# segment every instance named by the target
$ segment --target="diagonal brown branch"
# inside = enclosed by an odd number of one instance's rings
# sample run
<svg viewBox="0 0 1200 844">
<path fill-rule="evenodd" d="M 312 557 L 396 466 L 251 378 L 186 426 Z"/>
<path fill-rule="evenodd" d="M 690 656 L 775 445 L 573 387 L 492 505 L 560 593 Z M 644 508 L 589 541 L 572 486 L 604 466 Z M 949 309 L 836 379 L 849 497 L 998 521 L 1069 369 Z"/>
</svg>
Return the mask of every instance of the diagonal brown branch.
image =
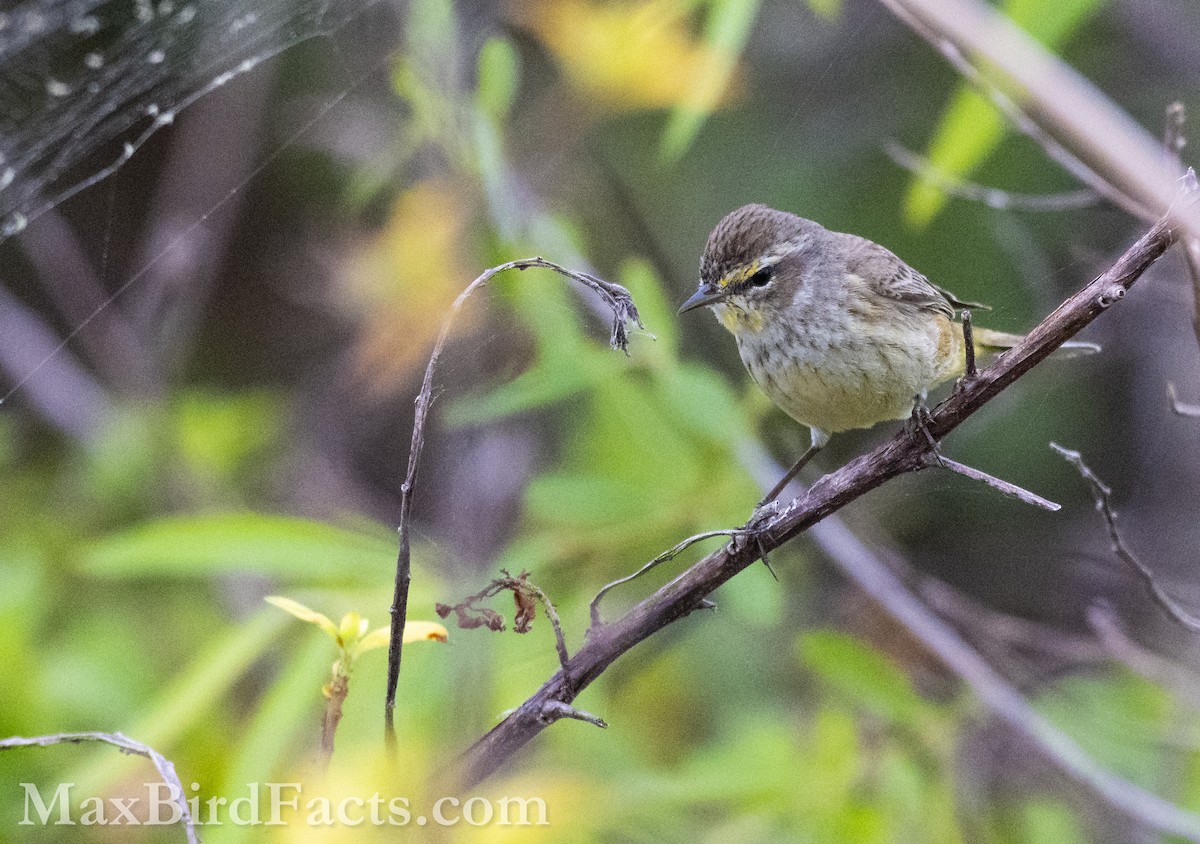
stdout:
<svg viewBox="0 0 1200 844">
<path fill-rule="evenodd" d="M 758 542 L 733 542 L 710 554 L 609 625 L 597 629 L 570 661 L 571 689 L 564 685 L 561 671 L 546 681 L 540 689 L 466 752 L 456 773 L 458 784 L 467 788 L 487 778 L 553 721 L 552 708 L 570 701 L 619 657 L 640 642 L 699 607 L 711 592 L 767 553 L 800 534 L 830 514 L 896 476 L 923 469 L 929 445 L 921 433 L 905 429 L 880 446 L 821 479 L 761 531 Z M 936 439 L 941 439 L 1125 295 L 1126 290 L 1177 240 L 1177 230 L 1164 219 L 1128 249 L 1108 271 L 1065 301 L 1020 343 L 964 384 L 930 416 L 927 427 Z M 1164 811 L 1153 818 L 1156 825 L 1200 840 L 1200 821 L 1182 810 Z M 1078 774 L 1077 757 L 1083 753 L 1072 743 L 1071 752 L 1056 753 L 1056 760 L 1071 773 Z M 1199 190 L 1193 177 L 1188 184 L 1189 203 Z"/>
</svg>

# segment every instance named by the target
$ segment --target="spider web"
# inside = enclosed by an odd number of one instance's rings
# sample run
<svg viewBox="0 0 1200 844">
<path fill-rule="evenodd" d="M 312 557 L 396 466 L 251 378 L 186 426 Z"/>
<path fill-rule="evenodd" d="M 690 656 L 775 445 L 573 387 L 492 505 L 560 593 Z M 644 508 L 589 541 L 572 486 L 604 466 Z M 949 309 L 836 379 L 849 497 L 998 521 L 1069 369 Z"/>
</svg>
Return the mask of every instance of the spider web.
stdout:
<svg viewBox="0 0 1200 844">
<path fill-rule="evenodd" d="M 0 2 L 0 243 L 25 229 L 29 223 L 60 203 L 117 172 L 156 131 L 172 123 L 181 110 L 264 61 L 311 37 L 332 34 L 374 0 L 157 0 L 28 0 L 13 4 Z"/>
</svg>

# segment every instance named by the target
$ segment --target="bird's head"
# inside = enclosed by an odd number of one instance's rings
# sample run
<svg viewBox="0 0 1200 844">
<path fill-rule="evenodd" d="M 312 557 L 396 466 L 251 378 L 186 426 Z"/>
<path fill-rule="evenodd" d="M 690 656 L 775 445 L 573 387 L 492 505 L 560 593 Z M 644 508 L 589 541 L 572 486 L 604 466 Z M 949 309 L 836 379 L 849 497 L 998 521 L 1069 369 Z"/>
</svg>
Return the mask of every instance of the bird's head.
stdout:
<svg viewBox="0 0 1200 844">
<path fill-rule="evenodd" d="M 719 222 L 710 235 L 700 263 L 699 289 L 678 309 L 680 314 L 704 306 L 710 307 L 727 329 L 736 334 L 746 331 L 760 333 L 784 309 L 792 305 L 804 281 L 814 243 L 824 229 L 818 224 L 795 215 L 753 203 L 731 212 Z"/>
</svg>

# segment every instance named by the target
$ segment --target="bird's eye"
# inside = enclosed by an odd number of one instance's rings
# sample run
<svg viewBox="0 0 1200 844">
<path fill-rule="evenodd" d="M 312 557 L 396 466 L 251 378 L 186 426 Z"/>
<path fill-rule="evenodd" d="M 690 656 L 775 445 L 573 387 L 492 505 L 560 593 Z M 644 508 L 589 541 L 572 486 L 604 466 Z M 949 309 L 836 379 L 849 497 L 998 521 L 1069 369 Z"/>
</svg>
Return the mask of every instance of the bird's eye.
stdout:
<svg viewBox="0 0 1200 844">
<path fill-rule="evenodd" d="M 748 278 L 746 282 L 747 286 L 758 287 L 762 287 L 768 284 L 772 279 L 772 268 L 768 266 L 758 270 Z"/>
</svg>

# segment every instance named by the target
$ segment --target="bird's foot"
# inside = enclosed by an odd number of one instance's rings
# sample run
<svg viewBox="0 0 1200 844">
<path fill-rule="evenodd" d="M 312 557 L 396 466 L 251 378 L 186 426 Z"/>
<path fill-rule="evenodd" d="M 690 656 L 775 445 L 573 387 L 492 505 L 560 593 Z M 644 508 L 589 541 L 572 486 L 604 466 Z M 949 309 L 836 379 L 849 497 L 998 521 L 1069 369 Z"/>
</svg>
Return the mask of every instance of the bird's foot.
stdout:
<svg viewBox="0 0 1200 844">
<path fill-rule="evenodd" d="M 929 426 L 933 416 L 926 403 L 924 395 L 919 395 L 914 398 L 912 414 L 904 427 L 911 432 L 920 432 L 926 440 L 934 457 L 939 464 L 946 467 L 941 455 L 940 445 L 931 432 Z"/>
<path fill-rule="evenodd" d="M 755 544 L 761 560 L 776 581 L 778 578 L 769 560 L 763 534 L 768 531 L 783 510 L 777 501 L 771 500 L 763 500 L 755 507 L 748 521 L 735 539 L 735 547 L 744 548 L 742 541 Z"/>
</svg>

